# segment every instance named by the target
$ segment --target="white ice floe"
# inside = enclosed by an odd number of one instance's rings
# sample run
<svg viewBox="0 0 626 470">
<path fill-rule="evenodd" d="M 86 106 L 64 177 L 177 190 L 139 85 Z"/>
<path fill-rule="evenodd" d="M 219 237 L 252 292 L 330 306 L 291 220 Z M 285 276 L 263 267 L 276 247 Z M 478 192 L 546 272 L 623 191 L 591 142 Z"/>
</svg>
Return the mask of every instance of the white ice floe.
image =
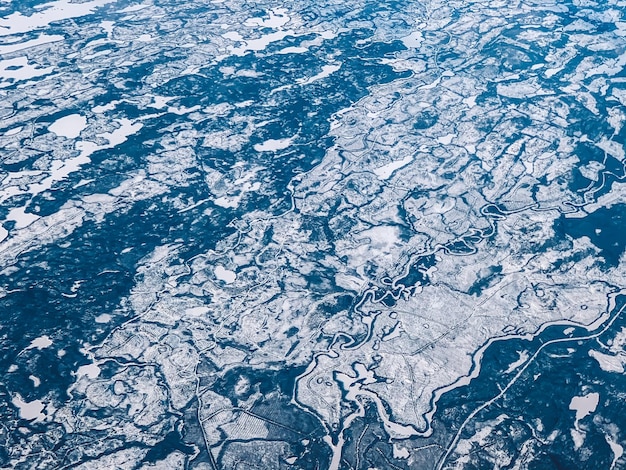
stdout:
<svg viewBox="0 0 626 470">
<path fill-rule="evenodd" d="M 477 95 L 473 95 L 475 96 L 470 96 L 465 98 L 462 100 L 464 104 L 465 104 L 470 108 L 472 108 L 476 106 L 476 101 L 478 97 Z"/>
</svg>

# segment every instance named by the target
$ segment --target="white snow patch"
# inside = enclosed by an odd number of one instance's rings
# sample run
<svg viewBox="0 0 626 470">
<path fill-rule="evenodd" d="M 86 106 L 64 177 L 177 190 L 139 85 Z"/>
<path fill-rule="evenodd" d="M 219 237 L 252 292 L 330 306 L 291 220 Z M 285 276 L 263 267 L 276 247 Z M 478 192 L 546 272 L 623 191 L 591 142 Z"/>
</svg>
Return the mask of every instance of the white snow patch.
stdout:
<svg viewBox="0 0 626 470">
<path fill-rule="evenodd" d="M 609 435 L 605 435 L 605 438 L 614 455 L 614 456 L 610 470 L 615 468 L 617 461 L 623 456 L 624 452 L 624 448 L 619 444 Z"/>
<path fill-rule="evenodd" d="M 114 21 L 103 21 L 98 25 L 108 34 L 106 35 L 110 35 L 113 31 L 113 27 L 115 23 Z"/>
<path fill-rule="evenodd" d="M 277 54 L 299 54 L 307 52 L 309 49 L 305 47 L 301 47 L 291 46 L 285 48 L 278 51 L 277 50 Z"/>
<path fill-rule="evenodd" d="M 437 139 L 438 142 L 444 145 L 448 145 L 452 142 L 453 138 L 457 136 L 457 135 L 453 133 L 450 133 L 446 135 L 438 138 Z"/>
<path fill-rule="evenodd" d="M 64 39 L 64 37 L 60 35 L 52 35 L 40 34 L 38 38 L 21 42 L 0 45 L 0 55 L 6 54 L 14 52 L 21 50 L 31 48 L 40 45 L 47 44 L 60 41 Z"/>
<path fill-rule="evenodd" d="M 331 64 L 322 66 L 322 71 L 314 76 L 307 78 L 302 78 L 297 80 L 297 83 L 301 85 L 307 85 L 327 77 L 341 68 L 341 64 Z"/>
<path fill-rule="evenodd" d="M 59 0 L 38 6 L 38 12 L 30 16 L 26 16 L 19 12 L 15 12 L 7 16 L 0 19 L 0 36 L 13 35 L 33 31 L 47 26 L 51 23 L 67 19 L 81 17 L 90 14 L 99 7 L 111 3 L 116 0 L 99 0 L 89 1 L 82 3 L 76 3 L 69 0 Z"/>
<path fill-rule="evenodd" d="M 508 374 L 514 371 L 528 360 L 529 356 L 527 352 L 525 351 L 521 351 L 523 352 L 518 352 L 518 356 L 519 356 L 518 360 L 510 364 L 506 371 L 503 373 Z"/>
<path fill-rule="evenodd" d="M 290 21 L 290 17 L 287 14 L 287 10 L 283 8 L 279 8 L 269 12 L 269 18 L 265 19 L 256 17 L 247 19 L 244 23 L 245 26 L 252 27 L 257 26 L 265 28 L 272 28 L 276 29 L 281 27 Z"/>
<path fill-rule="evenodd" d="M 31 341 L 30 345 L 24 350 L 28 350 L 35 349 L 41 350 L 45 349 L 49 347 L 53 344 L 53 342 L 47 335 L 43 335 Z"/>
<path fill-rule="evenodd" d="M 582 396 L 577 396 L 573 397 L 569 405 L 569 409 L 576 411 L 576 427 L 579 421 L 595 411 L 599 402 L 599 393 L 593 392 Z"/>
<path fill-rule="evenodd" d="M 186 309 L 185 313 L 190 316 L 197 317 L 206 315 L 210 310 L 208 307 L 204 306 L 197 306 L 199 307 L 194 307 Z"/>
<path fill-rule="evenodd" d="M 23 228 L 28 226 L 41 217 L 34 214 L 26 213 L 24 207 L 16 207 L 11 209 L 7 215 L 6 220 L 15 222 L 15 229 Z"/>
<path fill-rule="evenodd" d="M 16 127 L 8 130 L 3 134 L 6 136 L 10 136 L 15 135 L 19 133 L 23 130 L 23 126 L 18 126 Z"/>
<path fill-rule="evenodd" d="M 237 208 L 239 204 L 239 198 L 218 197 L 220 198 L 217 198 L 213 201 L 215 205 L 225 208 Z"/>
<path fill-rule="evenodd" d="M 528 81 L 504 83 L 501 83 L 496 86 L 497 94 L 510 98 L 524 99 L 536 96 L 540 96 L 552 94 L 552 92 L 542 89 L 540 85 L 532 81 L 528 80 Z"/>
<path fill-rule="evenodd" d="M 572 430 L 571 428 L 571 436 L 574 443 L 574 448 L 577 450 L 581 447 L 584 442 L 585 437 L 586 433 L 577 429 L 573 428 Z"/>
<path fill-rule="evenodd" d="M 214 273 L 217 279 L 221 280 L 228 284 L 233 283 L 236 278 L 236 273 L 232 271 L 225 269 L 222 265 L 217 265 L 215 268 Z"/>
<path fill-rule="evenodd" d="M 248 51 L 262 51 L 270 44 L 281 40 L 290 35 L 294 35 L 294 31 L 290 30 L 286 31 L 281 30 L 262 36 L 258 39 L 244 40 L 239 33 L 231 32 L 226 33 L 223 37 L 237 41 L 244 42 L 243 46 L 231 49 L 232 54 L 238 56 L 243 56 Z"/>
<path fill-rule="evenodd" d="M 156 40 L 157 39 L 149 34 L 143 34 L 138 37 L 137 36 L 137 41 L 142 42 L 151 42 Z"/>
<path fill-rule="evenodd" d="M 476 101 L 478 97 L 477 94 L 476 96 L 472 96 L 464 98 L 462 101 L 462 102 L 470 108 L 474 108 L 472 107 L 476 106 Z"/>
<path fill-rule="evenodd" d="M 21 395 L 19 393 L 14 396 L 12 400 L 13 405 L 17 407 L 19 411 L 20 418 L 31 421 L 39 422 L 44 420 L 46 416 L 43 412 L 45 405 L 40 400 L 36 400 L 29 402 L 24 401 Z"/>
<path fill-rule="evenodd" d="M 114 110 L 116 106 L 115 102 L 111 102 L 103 105 L 99 105 L 92 108 L 92 112 L 96 114 L 100 114 L 105 112 L 108 111 Z"/>
<path fill-rule="evenodd" d="M 254 150 L 260 152 L 264 152 L 282 150 L 289 147 L 291 145 L 293 138 L 286 138 L 284 139 L 270 139 L 260 144 L 254 145 Z"/>
<path fill-rule="evenodd" d="M 54 69 L 54 67 L 49 67 L 41 68 L 34 65 L 30 65 L 26 56 L 11 58 L 13 59 L 0 60 L 0 77 L 11 80 L 0 82 L 0 89 L 8 86 L 14 82 L 38 77 L 51 73 Z"/>
<path fill-rule="evenodd" d="M 72 114 L 61 118 L 56 121 L 48 127 L 48 130 L 61 137 L 65 137 L 71 139 L 78 137 L 82 131 L 86 126 L 87 122 L 86 117 L 79 114 Z"/>
<path fill-rule="evenodd" d="M 396 459 L 408 459 L 410 455 L 409 450 L 405 447 L 399 447 L 397 443 L 394 443 L 393 448 L 393 457 Z"/>
<path fill-rule="evenodd" d="M 604 354 L 598 351 L 590 350 L 588 354 L 594 359 L 598 362 L 598 364 L 603 371 L 617 373 L 624 373 L 625 371 L 624 366 L 626 359 L 619 356 Z"/>
<path fill-rule="evenodd" d="M 412 48 L 419 48 L 424 39 L 422 33 L 418 31 L 416 31 L 400 39 L 404 46 L 409 49 Z"/>
<path fill-rule="evenodd" d="M 80 366 L 76 372 L 76 376 L 80 377 L 85 376 L 89 378 L 94 379 L 98 377 L 100 373 L 101 369 L 100 369 L 97 364 L 91 364 Z"/>
<path fill-rule="evenodd" d="M 117 12 L 122 13 L 129 13 L 137 11 L 139 11 L 148 7 L 149 5 L 144 4 L 140 4 L 138 5 L 132 5 L 122 9 Z"/>
<path fill-rule="evenodd" d="M 390 178 L 393 172 L 409 164 L 413 160 L 413 156 L 408 156 L 401 160 L 394 161 L 374 170 L 373 170 L 376 175 L 379 179 L 384 180 Z"/>
<path fill-rule="evenodd" d="M 126 118 L 122 118 L 117 121 L 120 127 L 109 133 L 108 131 L 97 135 L 109 141 L 108 145 L 99 145 L 90 141 L 78 141 L 76 144 L 76 149 L 81 151 L 80 155 L 64 160 L 55 160 L 51 162 L 50 176 L 37 183 L 31 184 L 28 188 L 28 192 L 33 195 L 36 195 L 51 188 L 55 182 L 64 180 L 70 174 L 78 170 L 82 166 L 91 162 L 90 156 L 97 151 L 112 148 L 126 141 L 129 136 L 135 133 L 144 126 L 140 123 L 134 123 Z M 73 136 L 76 131 L 57 129 L 63 136 L 63 132 Z"/>
<path fill-rule="evenodd" d="M 600 142 L 596 143 L 596 146 L 605 151 L 609 155 L 615 158 L 620 161 L 624 161 L 626 157 L 624 147 L 620 144 L 612 140 L 608 140 L 605 136 Z"/>
<path fill-rule="evenodd" d="M 100 137 L 106 138 L 109 142 L 110 146 L 104 147 L 100 148 L 110 148 L 118 145 L 126 141 L 128 137 L 138 132 L 144 125 L 140 123 L 133 123 L 131 120 L 124 118 L 118 120 L 120 127 L 112 132 L 108 133 L 99 134 Z"/>
</svg>

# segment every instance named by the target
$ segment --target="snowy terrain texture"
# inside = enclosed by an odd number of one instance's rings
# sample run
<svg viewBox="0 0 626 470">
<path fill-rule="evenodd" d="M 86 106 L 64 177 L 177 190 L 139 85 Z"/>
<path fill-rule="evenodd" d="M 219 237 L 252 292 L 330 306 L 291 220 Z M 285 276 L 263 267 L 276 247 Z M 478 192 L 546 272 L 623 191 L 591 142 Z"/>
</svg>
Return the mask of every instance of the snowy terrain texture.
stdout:
<svg viewBox="0 0 626 470">
<path fill-rule="evenodd" d="M 229 0 L 0 0 L 0 469 L 188 469 L 192 470 L 355 469 L 626 469 L 626 412 L 626 0 L 291 0 L 282 2 Z"/>
</svg>

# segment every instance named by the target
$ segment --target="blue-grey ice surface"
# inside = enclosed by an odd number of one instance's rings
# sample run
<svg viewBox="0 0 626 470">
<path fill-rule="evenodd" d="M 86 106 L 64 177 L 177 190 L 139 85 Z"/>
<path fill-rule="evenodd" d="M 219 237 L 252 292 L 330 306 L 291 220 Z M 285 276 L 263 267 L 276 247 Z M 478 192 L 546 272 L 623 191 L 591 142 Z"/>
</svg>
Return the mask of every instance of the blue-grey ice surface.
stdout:
<svg viewBox="0 0 626 470">
<path fill-rule="evenodd" d="M 626 469 L 626 255 L 626 0 L 395 0 L 297 0 L 278 2 L 230 0 L 0 0 L 0 467 L 15 469 Z"/>
</svg>

